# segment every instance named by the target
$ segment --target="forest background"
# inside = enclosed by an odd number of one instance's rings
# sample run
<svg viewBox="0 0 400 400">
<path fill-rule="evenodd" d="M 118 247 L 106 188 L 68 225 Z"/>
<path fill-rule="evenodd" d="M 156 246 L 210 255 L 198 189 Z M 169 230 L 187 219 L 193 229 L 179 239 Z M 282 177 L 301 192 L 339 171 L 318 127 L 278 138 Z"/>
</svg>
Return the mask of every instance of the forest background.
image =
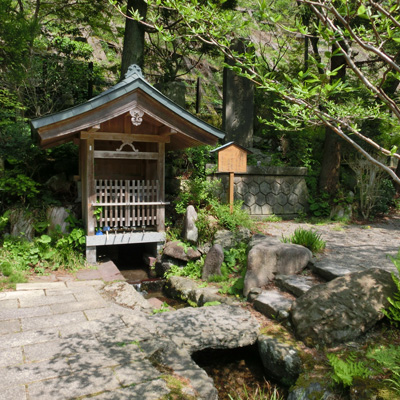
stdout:
<svg viewBox="0 0 400 400">
<path fill-rule="evenodd" d="M 15 205 L 35 209 L 70 200 L 66 193 L 54 194 L 45 184 L 52 176 L 62 173 L 70 177 L 78 174 L 77 150 L 72 143 L 43 151 L 31 141 L 29 119 L 76 106 L 118 82 L 132 62 L 140 65 L 151 84 L 166 84 L 177 81 L 186 85 L 186 108 L 217 127 L 222 127 L 223 68 L 228 67 L 255 84 L 255 105 L 254 144 L 260 157 L 253 157 L 249 162 L 270 165 L 305 166 L 309 171 L 307 181 L 310 194 L 310 212 L 319 217 L 328 217 L 333 205 L 351 206 L 356 214 L 366 218 L 386 212 L 393 203 L 400 168 L 396 169 L 399 119 L 397 88 L 400 76 L 400 23 L 399 4 L 393 1 L 328 1 L 202 0 L 180 1 L 173 0 L 83 1 L 62 0 L 43 2 L 36 0 L 0 0 L 0 195 L 0 213 L 5 224 L 7 210 Z M 209 161 L 209 149 L 192 149 L 173 161 L 176 173 L 194 177 L 204 176 L 204 168 L 194 168 Z M 232 44 L 239 40 L 247 45 L 243 54 L 234 51 Z M 196 107 L 196 84 L 201 77 L 201 105 Z"/>
</svg>

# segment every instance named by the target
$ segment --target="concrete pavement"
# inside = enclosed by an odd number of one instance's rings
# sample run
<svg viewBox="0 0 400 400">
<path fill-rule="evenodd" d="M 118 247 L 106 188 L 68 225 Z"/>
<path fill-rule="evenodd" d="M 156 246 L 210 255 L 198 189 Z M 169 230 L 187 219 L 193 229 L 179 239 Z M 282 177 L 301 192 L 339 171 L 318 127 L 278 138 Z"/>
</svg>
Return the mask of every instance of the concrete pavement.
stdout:
<svg viewBox="0 0 400 400">
<path fill-rule="evenodd" d="M 166 399 L 171 394 L 189 400 L 199 399 L 216 400 L 218 396 L 212 380 L 191 358 L 192 352 L 210 348 L 235 348 L 254 344 L 258 337 L 259 325 L 249 312 L 239 307 L 224 305 L 212 307 L 186 308 L 170 312 L 152 315 L 153 306 L 145 301 L 131 286 L 124 282 L 117 282 L 105 285 L 102 280 L 86 281 L 46 282 L 18 284 L 16 291 L 0 293 L 0 400 L 48 400 L 52 399 L 141 400 Z"/>
<path fill-rule="evenodd" d="M 165 381 L 160 379 L 161 373 L 150 364 L 132 336 L 133 343 L 119 342 L 117 338 L 124 330 L 128 337 L 134 333 L 123 320 L 123 315 L 132 317 L 132 310 L 124 309 L 104 299 L 98 292 L 105 284 L 98 280 L 82 281 L 18 284 L 15 292 L 0 293 L 0 400 L 68 399 L 97 394 L 96 399 L 156 399 L 169 392 Z"/>
</svg>

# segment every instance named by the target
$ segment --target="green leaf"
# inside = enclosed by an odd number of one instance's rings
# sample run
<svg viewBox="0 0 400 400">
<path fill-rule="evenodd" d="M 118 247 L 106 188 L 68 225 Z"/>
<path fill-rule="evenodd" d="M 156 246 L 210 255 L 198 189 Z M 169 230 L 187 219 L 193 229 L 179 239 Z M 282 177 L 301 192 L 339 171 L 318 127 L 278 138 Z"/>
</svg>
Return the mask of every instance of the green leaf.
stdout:
<svg viewBox="0 0 400 400">
<path fill-rule="evenodd" d="M 366 9 L 364 5 L 362 4 L 361 4 L 357 11 L 357 15 L 360 16 L 365 15 L 366 13 Z"/>
</svg>

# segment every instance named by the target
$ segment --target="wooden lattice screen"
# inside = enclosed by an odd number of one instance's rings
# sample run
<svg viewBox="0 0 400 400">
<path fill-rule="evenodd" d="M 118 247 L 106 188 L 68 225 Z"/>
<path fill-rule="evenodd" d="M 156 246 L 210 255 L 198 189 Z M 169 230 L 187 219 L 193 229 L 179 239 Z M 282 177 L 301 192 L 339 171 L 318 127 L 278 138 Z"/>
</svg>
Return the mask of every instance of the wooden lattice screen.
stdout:
<svg viewBox="0 0 400 400">
<path fill-rule="evenodd" d="M 94 207 L 101 207 L 102 211 L 98 223 L 101 227 L 108 226 L 112 229 L 143 228 L 153 226 L 157 224 L 157 206 L 162 205 L 158 196 L 159 189 L 158 180 L 96 180 L 96 197 L 97 201 Z"/>
</svg>

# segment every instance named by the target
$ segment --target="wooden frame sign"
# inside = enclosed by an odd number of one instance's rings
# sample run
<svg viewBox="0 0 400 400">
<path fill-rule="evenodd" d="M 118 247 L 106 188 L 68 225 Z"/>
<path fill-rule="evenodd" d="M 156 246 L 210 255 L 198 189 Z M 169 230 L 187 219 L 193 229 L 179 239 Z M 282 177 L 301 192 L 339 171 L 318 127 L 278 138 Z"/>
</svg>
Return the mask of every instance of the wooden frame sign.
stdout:
<svg viewBox="0 0 400 400">
<path fill-rule="evenodd" d="M 218 173 L 229 173 L 229 188 L 228 195 L 231 211 L 233 211 L 234 193 L 234 173 L 247 173 L 247 155 L 252 153 L 250 151 L 237 144 L 230 142 L 218 148 L 213 150 L 212 152 L 218 152 Z"/>
</svg>

